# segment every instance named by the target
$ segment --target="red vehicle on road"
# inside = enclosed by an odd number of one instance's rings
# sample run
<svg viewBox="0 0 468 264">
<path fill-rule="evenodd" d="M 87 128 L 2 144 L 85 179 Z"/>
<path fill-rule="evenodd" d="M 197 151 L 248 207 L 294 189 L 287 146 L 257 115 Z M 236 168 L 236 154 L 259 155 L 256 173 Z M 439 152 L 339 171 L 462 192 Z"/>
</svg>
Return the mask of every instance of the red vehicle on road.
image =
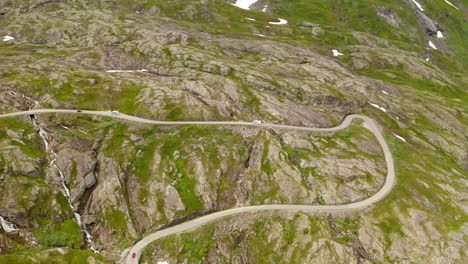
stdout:
<svg viewBox="0 0 468 264">
<path fill-rule="evenodd" d="M 136 253 L 132 253 L 131 257 L 134 258 L 136 258 Z"/>
</svg>

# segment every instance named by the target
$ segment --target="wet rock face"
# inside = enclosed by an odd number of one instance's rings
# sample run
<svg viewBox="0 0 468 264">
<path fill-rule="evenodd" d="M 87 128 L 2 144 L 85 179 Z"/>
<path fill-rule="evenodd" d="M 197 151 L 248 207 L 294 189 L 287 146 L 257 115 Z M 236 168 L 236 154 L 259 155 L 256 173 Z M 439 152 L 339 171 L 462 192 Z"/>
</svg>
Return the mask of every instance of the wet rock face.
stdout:
<svg viewBox="0 0 468 264">
<path fill-rule="evenodd" d="M 66 176 L 66 182 L 68 186 L 70 186 L 71 191 L 70 198 L 72 204 L 76 203 L 82 196 L 87 189 L 93 186 L 96 182 L 96 178 L 94 174 L 95 169 L 97 165 L 97 161 L 92 151 L 82 152 L 77 151 L 69 148 L 64 148 L 57 152 L 57 159 L 56 163 L 64 172 Z"/>
</svg>

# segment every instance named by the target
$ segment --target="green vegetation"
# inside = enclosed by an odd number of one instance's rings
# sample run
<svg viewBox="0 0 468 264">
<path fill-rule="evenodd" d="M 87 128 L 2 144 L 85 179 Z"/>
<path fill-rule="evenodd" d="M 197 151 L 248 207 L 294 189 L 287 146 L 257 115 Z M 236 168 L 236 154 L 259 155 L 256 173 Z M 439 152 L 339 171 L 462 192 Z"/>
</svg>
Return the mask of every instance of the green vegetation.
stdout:
<svg viewBox="0 0 468 264">
<path fill-rule="evenodd" d="M 150 195 L 150 192 L 146 189 L 142 188 L 144 189 L 140 189 L 138 195 L 139 200 L 141 204 L 147 206 L 148 202 L 147 203 L 147 199 Z"/>
<path fill-rule="evenodd" d="M 335 241 L 342 244 L 345 244 L 353 240 L 352 239 L 349 235 L 340 235 L 336 237 L 334 237 L 334 239 Z"/>
<path fill-rule="evenodd" d="M 41 146 L 40 142 L 37 138 L 35 131 L 31 123 L 20 120 L 16 118 L 2 118 L 0 121 L 0 141 L 7 140 L 8 144 L 14 145 L 19 147 L 23 153 L 32 158 L 42 158 L 45 156 L 41 150 Z M 7 129 L 15 132 L 13 133 L 18 133 L 18 139 L 12 139 L 7 133 Z M 3 162 L 0 158 L 0 164 Z"/>
<path fill-rule="evenodd" d="M 334 218 L 334 221 L 337 226 L 338 229 L 342 231 L 348 231 L 357 232 L 359 229 L 359 223 L 358 219 L 352 219 L 348 217 L 344 217 L 346 218 Z"/>
<path fill-rule="evenodd" d="M 261 170 L 267 174 L 270 175 L 272 175 L 273 171 L 273 169 L 269 159 L 268 158 L 269 148 L 270 142 L 271 141 L 268 140 L 264 141 L 264 145 L 262 157 L 261 166 Z"/>
<path fill-rule="evenodd" d="M 153 169 L 154 156 L 157 151 L 161 156 L 161 160 L 158 166 L 158 171 L 172 170 L 169 176 L 180 196 L 186 208 L 185 213 L 195 212 L 203 209 L 203 201 L 196 195 L 195 188 L 197 181 L 193 177 L 195 165 L 190 162 L 190 157 L 189 153 L 198 153 L 206 163 L 205 168 L 209 173 L 214 173 L 221 161 L 222 156 L 220 152 L 220 147 L 233 148 L 238 149 L 240 153 L 245 153 L 245 147 L 239 144 L 241 139 L 239 135 L 232 134 L 232 131 L 226 129 L 222 130 L 212 127 L 190 126 L 182 126 L 184 127 L 161 131 L 156 129 L 151 131 L 146 131 L 148 143 L 142 146 L 137 146 L 137 152 L 142 153 L 133 162 L 140 184 L 147 182 L 155 177 Z M 202 153 L 198 148 L 194 149 L 195 144 L 199 144 L 203 149 Z M 222 159 L 230 160 L 233 158 L 228 156 Z M 142 200 L 146 195 L 140 194 Z"/>
<path fill-rule="evenodd" d="M 284 235 L 284 239 L 288 244 L 293 243 L 296 235 L 295 233 L 294 220 L 286 220 L 280 217 L 273 217 L 274 222 L 275 221 L 280 222 L 281 225 L 283 230 L 282 230 Z"/>
<path fill-rule="evenodd" d="M 213 223 L 209 224 L 195 231 L 189 232 L 179 235 L 174 235 L 163 238 L 150 244 L 143 252 L 142 261 L 146 261 L 151 262 L 150 256 L 153 252 L 157 256 L 163 252 L 167 254 L 173 259 L 179 262 L 187 261 L 191 263 L 197 263 L 209 260 L 208 256 L 212 256 L 214 250 L 220 247 L 229 249 L 231 259 L 223 259 L 229 263 L 241 256 L 248 256 L 248 258 L 256 263 L 270 263 L 273 261 L 276 263 L 298 263 L 305 257 L 312 246 L 312 242 L 306 244 L 300 242 L 311 238 L 313 242 L 321 238 L 320 234 L 327 228 L 327 223 L 323 219 L 313 218 L 303 213 L 298 213 L 289 217 L 280 216 L 275 214 L 271 215 L 265 215 L 259 214 L 254 218 L 246 217 L 246 215 L 241 215 L 230 217 L 229 221 L 243 221 L 248 224 L 248 228 L 243 227 L 239 228 L 224 226 L 218 229 L 219 224 Z M 310 221 L 310 228 L 305 232 L 295 232 L 298 227 L 304 221 Z M 295 253 L 285 261 L 285 256 L 289 256 L 290 245 L 296 245 Z M 214 242 L 217 241 L 216 248 Z"/>
<path fill-rule="evenodd" d="M 104 78 L 94 73 L 70 70 L 70 72 L 62 74 L 66 82 L 50 79 L 47 73 L 36 75 L 33 71 L 25 72 L 20 72 L 13 69 L 9 69 L 1 75 L 7 82 L 14 81 L 25 85 L 22 88 L 21 93 L 41 95 L 50 94 L 58 101 L 65 101 L 74 104 L 77 108 L 86 109 L 96 109 L 97 105 L 99 110 L 118 109 L 123 112 L 130 113 L 136 113 L 139 109 L 139 105 L 136 101 L 136 97 L 144 87 L 140 84 L 125 80 L 120 80 L 117 85 L 115 80 L 108 78 Z M 50 88 L 54 86 L 60 86 L 56 88 Z"/>
<path fill-rule="evenodd" d="M 438 83 L 432 79 L 417 79 L 408 74 L 405 69 L 398 68 L 382 69 L 374 68 L 363 70 L 361 72 L 373 78 L 386 81 L 387 82 L 399 85 L 409 85 L 415 89 L 421 90 L 423 92 L 427 91 L 433 94 L 449 98 L 458 98 L 466 101 L 468 98 L 466 91 L 460 86 L 452 84 L 442 84 Z"/>
<path fill-rule="evenodd" d="M 114 209 L 109 212 L 104 214 L 105 219 L 106 217 L 107 224 L 110 228 L 123 234 L 127 233 L 128 230 L 127 221 L 125 214 L 121 211 Z"/>
<path fill-rule="evenodd" d="M 44 232 L 39 229 L 33 233 L 34 234 L 38 242 L 42 245 L 50 247 L 56 246 L 79 247 L 81 242 L 81 232 L 80 228 L 77 223 L 70 219 L 59 224 L 54 229 L 53 227 L 54 231 L 48 231 Z"/>
<path fill-rule="evenodd" d="M 182 250 L 180 253 L 183 258 L 192 259 L 192 258 L 200 260 L 208 253 L 208 251 L 214 248 L 214 243 L 213 236 L 214 228 L 212 227 L 205 231 L 203 235 L 196 236 L 194 239 L 191 235 L 183 234 L 181 236 L 183 241 L 183 245 Z"/>
<path fill-rule="evenodd" d="M 326 26 L 332 26 L 343 32 L 349 31 L 368 32 L 379 37 L 404 41 L 409 41 L 414 37 L 409 34 L 408 28 L 396 28 L 388 24 L 380 17 L 376 14 L 375 9 L 376 5 L 394 8 L 397 13 L 410 23 L 416 23 L 414 16 L 409 8 L 403 8 L 400 3 L 394 3 L 387 1 L 379 0 L 375 1 L 363 0 L 358 0 L 354 1 L 344 0 L 330 1 L 332 0 L 318 1 L 296 0 L 283 1 L 279 0 L 272 0 L 272 7 L 276 13 L 280 16 L 291 18 L 298 22 L 307 22 L 316 23 Z"/>
<path fill-rule="evenodd" d="M 0 256 L 0 263 L 5 264 L 22 264 L 26 263 L 37 264 L 59 264 L 63 263 L 72 264 L 77 264 L 88 263 L 92 261 L 100 261 L 97 263 L 110 263 L 104 257 L 89 250 L 85 250 L 69 249 L 71 248 L 64 249 L 65 255 L 56 250 L 42 250 L 30 248 L 19 248 L 10 254 L 2 256 Z"/>
<path fill-rule="evenodd" d="M 48 218 L 56 220 L 66 218 L 72 215 L 72 211 L 64 195 L 43 182 L 43 178 L 35 178 L 24 176 L 6 176 L 7 181 L 0 185 L 0 193 L 3 193 L 0 197 L 0 203 L 4 204 L 9 203 L 11 199 L 18 205 L 16 209 L 20 212 L 24 213 L 25 217 L 34 223 L 41 225 L 38 221 L 44 218 Z M 32 192 L 33 189 L 37 192 L 34 196 L 26 195 Z"/>
<path fill-rule="evenodd" d="M 140 0 L 130 1 L 117 0 L 88 3 L 86 7 L 74 1 L 52 1 L 36 6 L 34 1 L 9 2 L 2 6 L 1 13 L 13 7 L 23 8 L 0 18 L 0 26 L 17 37 L 17 42 L 0 42 L 0 82 L 6 93 L 14 91 L 34 99 L 22 98 L 2 111 L 32 107 L 35 100 L 40 100 L 42 107 L 112 110 L 157 119 L 243 120 L 256 118 L 271 122 L 289 123 L 288 117 L 294 114 L 294 122 L 309 119 L 295 112 L 295 106 L 307 108 L 304 113 L 320 113 L 334 123 L 344 114 L 360 112 L 377 119 L 394 156 L 398 182 L 389 196 L 361 215 L 334 219 L 337 228 L 345 234 L 332 238 L 339 243 L 347 243 L 363 228 L 391 249 L 395 234 L 406 247 L 411 238 L 410 218 L 421 212 L 426 216 L 420 226 L 430 222 L 442 235 L 441 245 L 446 245 L 451 231 L 461 233 L 468 218 L 461 205 L 464 191 L 462 181 L 466 173 L 463 163 L 467 106 L 466 79 L 467 64 L 466 15 L 441 1 L 423 1 L 425 13 L 437 22 L 444 34 L 438 50 L 426 49 L 429 36 L 418 24 L 410 1 L 362 0 L 270 0 L 271 13 L 243 10 L 221 0 Z M 247 160 L 247 146 L 254 140 L 264 143 L 260 172 L 248 172 L 253 188 L 247 194 L 249 202 L 262 203 L 267 199 L 282 201 L 279 185 L 271 177 L 280 167 L 268 158 L 273 141 L 262 138 L 243 138 L 227 129 L 199 126 L 137 128 L 110 118 L 97 119 L 83 114 L 67 119 L 58 115 L 51 115 L 48 129 L 58 133 L 58 147 L 70 137 L 97 148 L 96 152 L 116 161 L 122 188 L 116 188 L 120 203 L 129 203 L 130 217 L 136 219 L 135 209 L 149 218 L 146 206 L 156 205 L 160 218 L 147 220 L 152 223 L 150 230 L 168 222 L 164 193 L 150 191 L 144 188 L 156 182 L 176 188 L 187 210 L 175 214 L 176 218 L 207 208 L 195 190 L 199 187 L 197 176 L 202 173 L 218 205 L 239 186 L 234 176 Z M 45 247 L 80 247 L 81 231 L 71 218 L 72 212 L 64 196 L 43 180 L 47 160 L 41 142 L 30 122 L 14 118 L 0 119 L 0 206 L 15 202 L 15 208 L 34 229 L 35 238 Z M 289 217 L 268 217 L 252 222 L 248 228 L 217 233 L 214 225 L 183 235 L 166 238 L 156 243 L 180 262 L 202 261 L 221 239 L 235 256 L 247 244 L 247 260 L 259 263 L 303 262 L 303 257 L 319 238 L 327 238 L 327 226 L 322 218 L 309 218 L 309 223 Z M 331 136 L 303 137 L 313 148 L 308 149 L 284 145 L 279 157 L 297 166 L 301 160 L 323 158 L 332 147 L 339 159 L 362 157 L 374 160 L 383 158 L 362 152 L 355 141 L 372 135 L 357 122 Z M 9 256 L 0 256 L 0 263 L 17 263 L 32 262 L 27 256 L 38 258 L 40 263 L 86 263 L 92 253 L 67 249 L 66 255 L 30 249 L 18 250 Z M 116 246 L 130 245 L 133 238 L 126 238 L 129 218 L 125 212 L 110 208 L 100 214 L 97 221 L 115 234 Z M 16 161 L 28 160 L 40 177 L 27 177 L 19 170 L 14 170 L 3 154 L 13 149 L 22 151 Z M 392 26 L 376 13 L 375 6 L 388 7 L 397 18 L 398 26 Z M 132 69 L 147 67 L 152 72 L 129 74 L 107 74 L 104 67 Z M 325 179 L 318 168 L 300 169 L 304 177 L 314 177 L 314 184 Z M 217 102 L 233 101 L 225 114 L 204 97 Z M 288 19 L 288 25 L 271 27 L 268 23 L 280 17 Z M 384 103 L 388 111 L 384 112 L 367 106 L 369 102 Z M 312 240 L 288 253 L 288 247 L 304 238 Z M 361 55 L 369 65 L 361 69 L 353 60 Z M 320 98 L 327 95 L 334 96 L 337 102 L 319 104 Z M 331 48 L 336 48 L 348 56 L 330 57 Z M 72 160 L 71 181 L 76 179 L 78 165 Z M 372 174 L 360 169 L 356 173 L 364 173 L 368 184 L 373 184 Z M 396 92 L 385 96 L 377 91 L 382 87 Z M 129 201 L 140 201 L 139 208 L 133 209 Z M 394 133 L 406 137 L 407 143 L 396 139 Z M 290 105 L 292 112 L 279 117 L 272 114 L 287 112 Z M 191 89 L 193 85 L 203 90 L 201 95 Z M 316 202 L 326 204 L 325 199 L 318 195 Z M 255 173 L 269 176 L 259 181 Z M 307 72 L 316 62 L 321 66 Z M 59 128 L 63 121 L 70 129 Z M 324 31 L 314 35 L 313 28 Z M 229 69 L 221 74 L 222 66 Z M 343 142 L 349 149 L 341 148 Z"/>
<path fill-rule="evenodd" d="M 280 189 L 278 185 L 273 184 L 274 186 L 270 191 L 263 193 L 260 194 L 255 196 L 254 199 L 254 200 L 259 202 L 263 202 L 267 199 L 276 197 L 277 196 Z"/>
<path fill-rule="evenodd" d="M 204 259 L 207 253 L 214 248 L 214 228 L 213 226 L 203 227 L 203 232 L 195 235 L 192 233 L 186 233 L 179 235 L 174 235 L 164 238 L 160 240 L 161 249 L 169 253 L 173 257 L 190 261 L 198 261 Z M 143 260 L 147 259 L 148 255 L 151 251 L 146 248 L 143 253 Z M 153 246 L 147 247 L 149 248 Z"/>
</svg>

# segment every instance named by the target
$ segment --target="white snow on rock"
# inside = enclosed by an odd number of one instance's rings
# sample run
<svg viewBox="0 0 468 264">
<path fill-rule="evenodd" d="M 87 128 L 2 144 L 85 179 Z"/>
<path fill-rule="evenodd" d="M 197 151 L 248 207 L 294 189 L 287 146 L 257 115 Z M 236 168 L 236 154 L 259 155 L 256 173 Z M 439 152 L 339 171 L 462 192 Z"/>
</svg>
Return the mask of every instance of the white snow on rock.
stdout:
<svg viewBox="0 0 468 264">
<path fill-rule="evenodd" d="M 421 10 L 419 11 L 424 11 L 424 8 L 423 10 L 422 5 L 415 0 L 412 0 L 412 2 Z"/>
<path fill-rule="evenodd" d="M 437 31 L 437 38 L 443 38 L 444 37 L 441 31 Z"/>
<path fill-rule="evenodd" d="M 453 7 L 458 10 L 460 9 L 447 0 L 444 0 L 445 2 Z"/>
<path fill-rule="evenodd" d="M 157 264 L 170 264 L 168 262 L 164 261 L 158 261 Z"/>
<path fill-rule="evenodd" d="M 268 7 L 268 5 L 265 5 L 263 9 L 262 8 L 262 12 L 266 12 Z"/>
<path fill-rule="evenodd" d="M 427 61 L 425 62 L 429 62 L 430 60 L 430 58 L 428 56 L 425 60 Z"/>
<path fill-rule="evenodd" d="M 148 70 L 144 69 L 140 69 L 142 70 L 109 70 L 105 72 L 112 73 L 123 73 L 138 72 L 148 72 Z"/>
<path fill-rule="evenodd" d="M 369 104 L 376 108 L 386 113 L 387 111 L 385 108 L 380 106 L 376 104 L 371 103 Z"/>
<path fill-rule="evenodd" d="M 334 49 L 332 50 L 333 56 L 336 56 L 334 57 L 345 55 L 341 53 Z"/>
<path fill-rule="evenodd" d="M 405 139 L 402 137 L 396 134 L 392 134 L 399 139 L 404 142 L 407 142 L 406 139 Z"/>
<path fill-rule="evenodd" d="M 383 90 L 381 90 L 382 92 L 383 93 L 387 95 L 389 94 L 389 93 Z"/>
<path fill-rule="evenodd" d="M 254 35 L 262 37 L 265 37 L 265 35 L 261 34 L 254 34 Z"/>
<path fill-rule="evenodd" d="M 3 41 L 8 41 L 16 39 L 15 38 L 11 36 L 8 35 L 3 37 Z"/>
<path fill-rule="evenodd" d="M 436 50 L 438 49 L 432 41 L 429 41 L 428 44 L 430 47 Z"/>
<path fill-rule="evenodd" d="M 247 20 L 252 21 L 256 21 L 256 19 L 252 18 L 246 18 Z"/>
<path fill-rule="evenodd" d="M 11 223 L 7 221 L 1 216 L 0 217 L 0 224 L 4 231 L 8 233 L 11 232 L 19 230 Z"/>
<path fill-rule="evenodd" d="M 250 7 L 253 4 L 259 0 L 237 0 L 233 5 L 237 6 L 238 7 L 246 10 L 250 10 L 249 6 Z"/>
<path fill-rule="evenodd" d="M 278 18 L 279 22 L 268 22 L 269 24 L 276 25 L 283 25 L 288 23 L 288 21 L 284 19 Z"/>
</svg>

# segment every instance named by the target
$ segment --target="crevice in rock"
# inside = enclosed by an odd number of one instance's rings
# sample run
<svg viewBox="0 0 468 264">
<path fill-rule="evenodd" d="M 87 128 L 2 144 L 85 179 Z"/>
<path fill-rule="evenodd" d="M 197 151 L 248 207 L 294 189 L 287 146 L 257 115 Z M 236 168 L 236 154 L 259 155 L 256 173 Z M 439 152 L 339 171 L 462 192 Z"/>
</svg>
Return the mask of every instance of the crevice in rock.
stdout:
<svg viewBox="0 0 468 264">
<path fill-rule="evenodd" d="M 204 105 L 207 106 L 211 106 L 211 105 L 207 103 L 205 99 L 198 93 L 194 91 L 186 89 L 184 89 L 182 90 L 189 94 L 194 98 L 196 99 Z"/>
<path fill-rule="evenodd" d="M 99 181 L 98 177 L 95 177 L 96 180 L 94 184 L 86 189 L 81 197 L 79 198 L 80 202 L 78 206 L 78 212 L 89 212 L 89 207 L 91 204 L 91 200 L 93 192 L 99 183 Z M 99 162 L 97 159 L 97 153 L 94 151 L 93 153 L 96 158 L 96 162 L 92 172 L 94 175 L 98 175 L 100 166 Z M 92 224 L 87 221 L 85 221 L 85 224 Z M 86 218 L 90 215 L 85 215 Z"/>
<path fill-rule="evenodd" d="M 356 258 L 357 264 L 361 264 L 362 260 L 366 260 L 372 262 L 370 263 L 375 263 L 375 261 L 367 252 L 362 243 L 355 232 L 346 231 L 344 232 L 339 231 L 331 215 L 328 215 L 328 218 L 327 218 L 330 229 L 332 230 L 334 234 L 332 238 L 338 243 L 347 247 L 351 248 L 353 251 L 353 253 Z M 344 242 L 337 241 L 336 238 L 343 235 L 350 236 L 351 240 L 350 241 Z"/>
<path fill-rule="evenodd" d="M 245 168 L 249 168 L 250 167 L 249 162 L 250 164 L 251 157 L 253 150 L 254 144 L 250 143 L 249 145 L 248 143 L 249 147 L 247 157 L 245 161 L 244 162 L 244 166 Z"/>
<path fill-rule="evenodd" d="M 134 211 L 130 205 L 131 203 L 130 198 L 128 192 L 129 187 L 128 178 L 128 172 L 129 168 L 128 168 L 123 172 L 124 176 L 124 182 L 121 182 L 122 190 L 125 201 L 125 205 L 127 209 L 131 226 L 133 227 L 133 229 L 137 231 L 137 234 L 139 234 L 138 230 L 142 229 L 135 223 L 135 219 L 138 217 L 134 214 Z"/>
<path fill-rule="evenodd" d="M 226 174 L 220 176 L 221 178 L 226 177 L 225 183 L 229 188 L 222 190 L 221 190 L 218 185 L 217 191 L 218 190 L 215 203 L 217 208 L 220 209 L 225 209 L 235 205 L 236 199 L 234 199 L 234 194 L 236 191 L 237 184 L 236 184 L 239 180 L 239 176 L 243 173 L 246 168 L 242 166 L 235 166 L 235 168 L 231 173 L 227 175 Z"/>
</svg>

